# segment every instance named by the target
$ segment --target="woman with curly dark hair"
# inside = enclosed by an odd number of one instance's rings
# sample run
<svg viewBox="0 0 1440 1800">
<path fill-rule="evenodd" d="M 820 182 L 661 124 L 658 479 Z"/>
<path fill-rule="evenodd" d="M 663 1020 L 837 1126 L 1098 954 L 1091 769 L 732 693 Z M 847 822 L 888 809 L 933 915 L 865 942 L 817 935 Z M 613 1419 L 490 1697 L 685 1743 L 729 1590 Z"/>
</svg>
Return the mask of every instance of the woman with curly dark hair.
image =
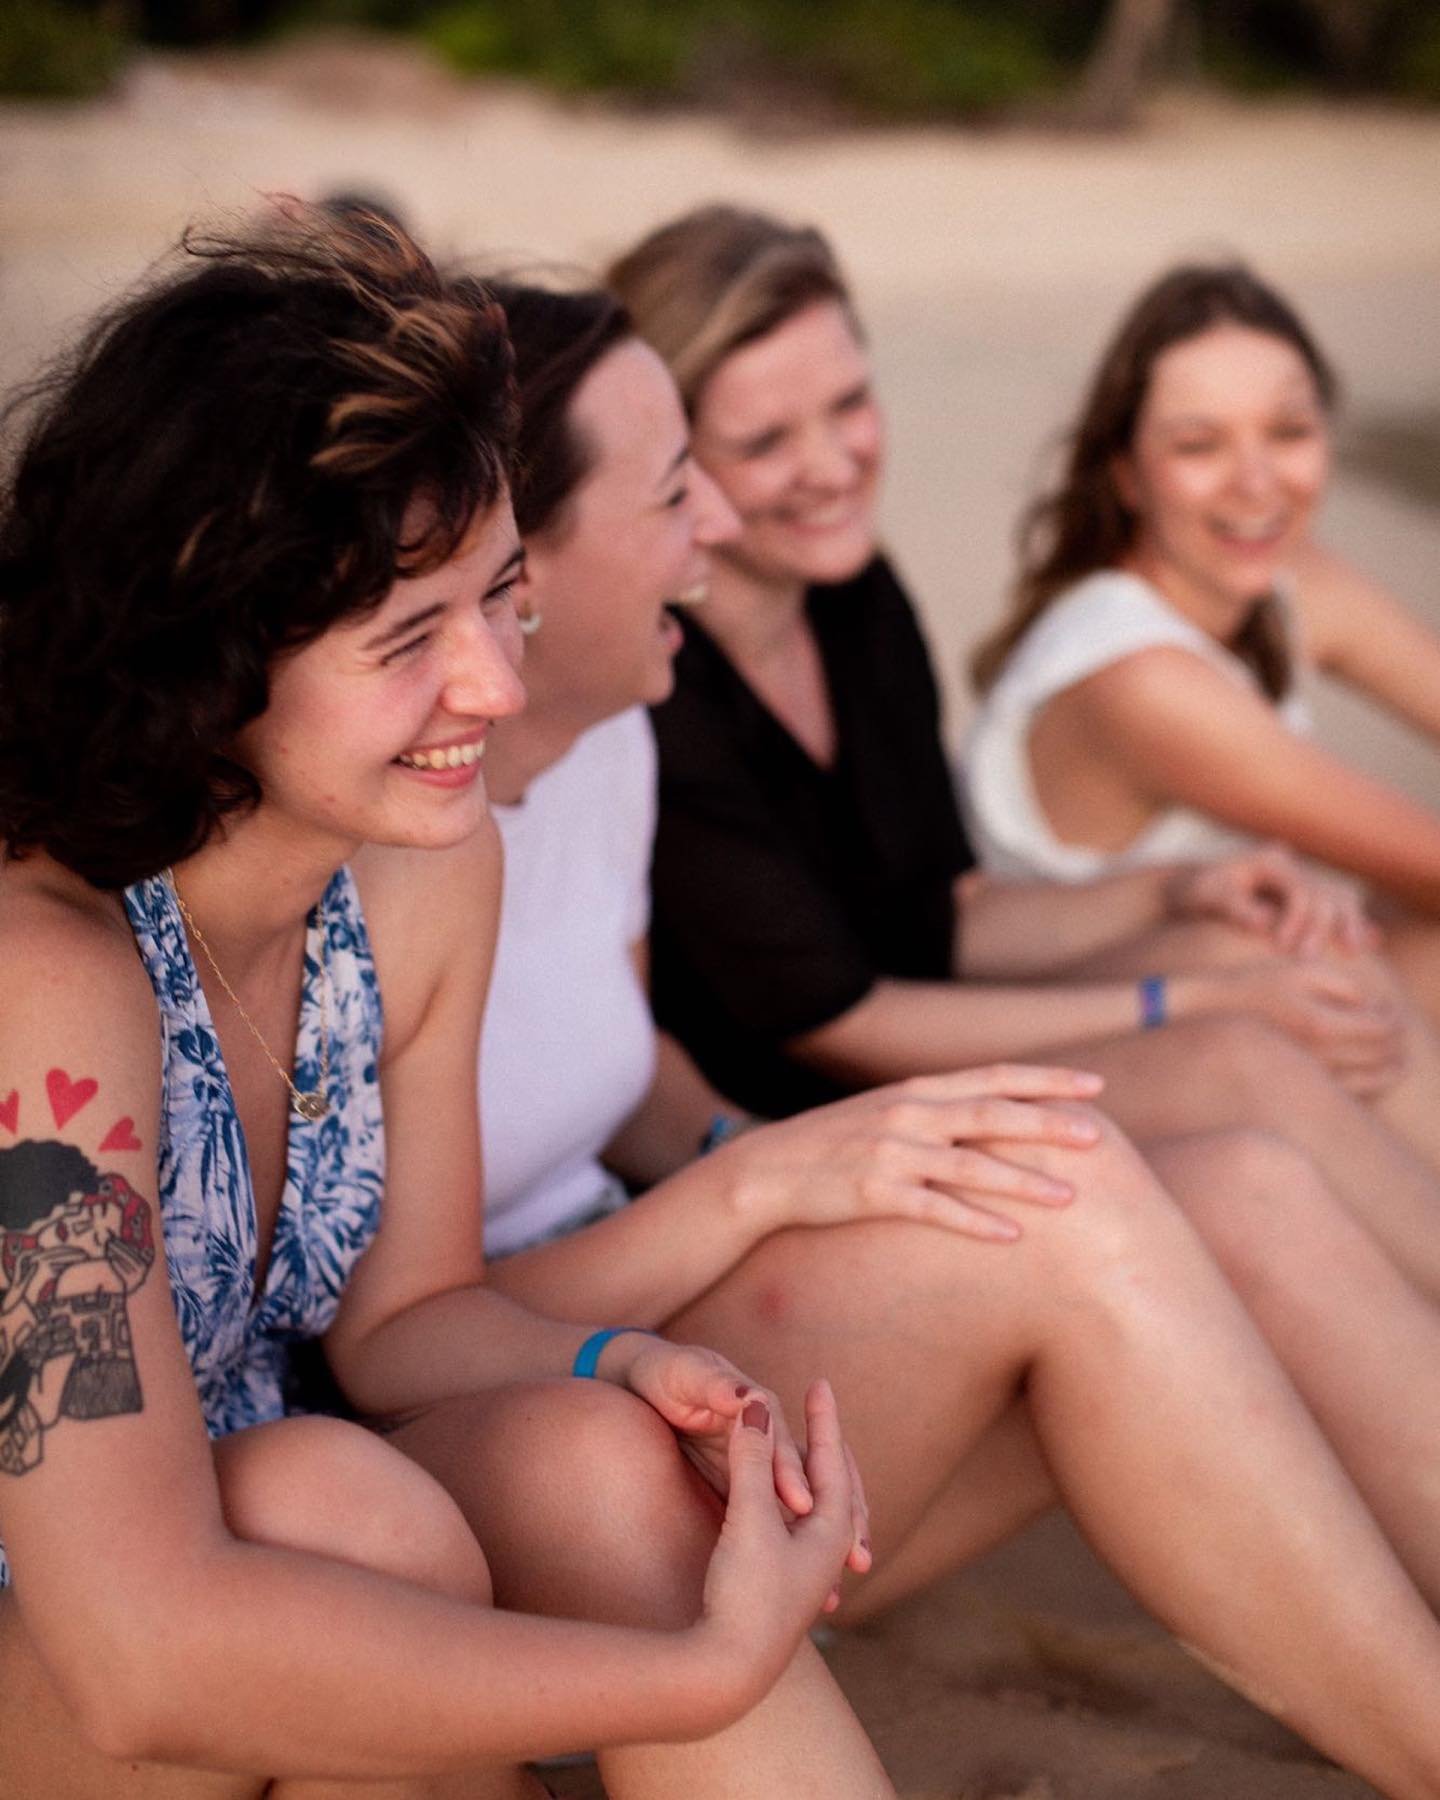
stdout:
<svg viewBox="0 0 1440 1800">
<path fill-rule="evenodd" d="M 0 1526 L 14 1587 L 0 1595 L 0 1755 L 8 1792 L 52 1796 L 441 1795 L 514 1798 L 541 1792 L 517 1758 L 598 1744 L 615 1794 L 872 1796 L 891 1790 L 804 1634 L 847 1561 L 865 1566 L 863 1513 L 825 1386 L 808 1395 L 809 1452 L 802 1462 L 771 1396 L 712 1353 L 536 1317 L 482 1289 L 473 1067 L 500 875 L 480 770 L 490 725 L 521 705 L 511 588 L 522 559 L 506 492 L 511 436 L 510 360 L 499 311 L 459 297 L 399 231 L 323 222 L 293 208 L 247 242 L 191 243 L 197 260 L 106 317 L 45 393 L 18 457 L 0 531 L 0 909 Z M 345 1400 L 363 1422 L 291 1415 L 286 1366 L 292 1345 L 320 1337 Z"/>
</svg>

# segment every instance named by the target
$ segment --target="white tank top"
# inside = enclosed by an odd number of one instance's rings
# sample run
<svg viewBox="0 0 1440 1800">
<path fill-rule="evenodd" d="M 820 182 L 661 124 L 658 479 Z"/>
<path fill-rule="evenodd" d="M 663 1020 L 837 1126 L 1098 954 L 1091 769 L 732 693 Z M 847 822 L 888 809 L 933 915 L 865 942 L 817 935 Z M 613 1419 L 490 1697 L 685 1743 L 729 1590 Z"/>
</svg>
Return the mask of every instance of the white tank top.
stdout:
<svg viewBox="0 0 1440 1800">
<path fill-rule="evenodd" d="M 644 1097 L 655 1074 L 655 1028 L 629 951 L 648 932 L 648 873 L 655 826 L 656 779 L 654 742 L 647 714 L 639 706 L 586 732 L 560 761 L 533 781 L 522 804 L 493 808 L 506 846 L 502 914 L 480 1051 L 480 1105 L 485 1184 L 487 1254 L 503 1255 L 535 1243 L 623 1200 L 623 1191 L 599 1162 L 600 1152 Z"/>
<path fill-rule="evenodd" d="M 1079 882 L 1125 868 L 1167 862 L 1210 860 L 1249 847 L 1255 840 L 1193 809 L 1175 806 L 1160 813 L 1123 850 L 1105 850 L 1060 841 L 1052 828 L 1034 789 L 1029 752 L 1031 724 L 1049 700 L 1103 669 L 1144 649 L 1170 645 L 1189 651 L 1252 689 L 1259 689 L 1254 674 L 1244 662 L 1170 607 L 1148 583 L 1126 572 L 1105 570 L 1089 575 L 1056 600 L 1022 638 L 974 719 L 964 752 L 961 783 L 971 837 L 983 867 L 1003 877 Z M 1279 705 L 1280 715 L 1297 734 L 1310 732 L 1310 713 L 1294 692 Z"/>
</svg>

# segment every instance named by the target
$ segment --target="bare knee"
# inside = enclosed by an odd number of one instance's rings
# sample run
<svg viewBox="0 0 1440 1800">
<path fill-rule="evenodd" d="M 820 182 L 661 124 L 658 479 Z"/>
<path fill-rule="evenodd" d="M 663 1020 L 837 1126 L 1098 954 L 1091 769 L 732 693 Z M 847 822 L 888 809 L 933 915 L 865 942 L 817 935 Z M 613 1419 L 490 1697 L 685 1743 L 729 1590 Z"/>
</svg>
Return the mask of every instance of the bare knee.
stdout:
<svg viewBox="0 0 1440 1800">
<path fill-rule="evenodd" d="M 1334 1247 L 1345 1235 L 1362 1231 L 1308 1153 L 1278 1134 L 1259 1129 L 1235 1129 L 1157 1148 L 1156 1163 L 1179 1203 L 1237 1286 L 1248 1295 L 1277 1279 L 1323 1246 Z"/>
<path fill-rule="evenodd" d="M 1180 1028 L 1186 1035 L 1186 1077 L 1221 1100 L 1226 1117 L 1236 1125 L 1292 1122 L 1334 1102 L 1338 1090 L 1318 1060 L 1281 1029 L 1260 1018 L 1236 1014 L 1186 1021 Z"/>
<path fill-rule="evenodd" d="M 486 1547 L 500 1604 L 536 1611 L 630 1623 L 676 1624 L 694 1619 L 722 1505 L 682 1456 L 674 1432 L 646 1402 L 603 1381 L 558 1381 L 519 1385 L 448 1404 L 401 1441 L 454 1488 Z"/>
<path fill-rule="evenodd" d="M 400 1451 L 362 1427 L 339 1420 L 317 1417 L 291 1420 L 234 1434 L 215 1446 L 225 1522 L 237 1537 L 350 1561 L 476 1604 L 489 1605 L 493 1595 L 484 1556 L 461 1510 L 439 1482 Z"/>
</svg>

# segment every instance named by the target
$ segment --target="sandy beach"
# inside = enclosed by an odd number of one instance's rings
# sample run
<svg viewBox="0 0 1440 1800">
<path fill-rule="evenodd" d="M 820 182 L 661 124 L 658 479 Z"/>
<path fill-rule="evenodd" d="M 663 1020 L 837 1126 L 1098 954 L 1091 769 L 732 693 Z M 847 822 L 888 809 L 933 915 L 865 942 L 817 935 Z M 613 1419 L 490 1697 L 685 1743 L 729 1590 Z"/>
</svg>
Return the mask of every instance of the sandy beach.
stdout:
<svg viewBox="0 0 1440 1800">
<path fill-rule="evenodd" d="M 820 222 L 837 240 L 860 294 L 892 423 L 889 535 L 921 601 L 957 735 L 967 712 L 961 657 L 1002 606 L 1014 519 L 1113 319 L 1140 283 L 1184 253 L 1236 252 L 1252 260 L 1298 299 L 1346 379 L 1341 465 L 1325 525 L 1328 537 L 1440 621 L 1440 115 L 1292 103 L 1245 107 L 1189 97 L 1157 102 L 1135 136 L 1095 140 L 1030 132 L 914 131 L 743 138 L 721 120 L 556 107 L 517 87 L 463 85 L 408 50 L 340 40 L 243 57 L 140 61 L 114 97 L 70 107 L 0 104 L 0 381 L 21 379 L 198 216 L 246 208 L 262 193 L 366 186 L 391 197 L 437 250 L 596 264 L 662 216 L 705 199 L 731 197 Z M 1369 1793 L 1211 1678 L 1135 1607 L 1062 1521 L 1054 1520 L 872 1627 L 839 1640 L 827 1651 L 908 1800 L 1343 1800 Z M 1358 759 L 1440 805 L 1440 755 L 1347 698 L 1320 695 L 1321 729 Z M 583 1771 L 562 1778 L 567 1795 L 599 1792 Z"/>
</svg>

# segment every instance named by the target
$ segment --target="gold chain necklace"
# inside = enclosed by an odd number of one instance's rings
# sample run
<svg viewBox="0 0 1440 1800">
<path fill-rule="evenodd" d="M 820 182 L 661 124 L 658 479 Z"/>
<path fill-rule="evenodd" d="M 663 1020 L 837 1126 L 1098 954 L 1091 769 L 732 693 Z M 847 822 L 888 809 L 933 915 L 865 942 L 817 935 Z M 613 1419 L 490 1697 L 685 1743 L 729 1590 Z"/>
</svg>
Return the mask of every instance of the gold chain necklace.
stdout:
<svg viewBox="0 0 1440 1800">
<path fill-rule="evenodd" d="M 172 870 L 166 870 L 166 876 L 188 932 L 204 956 L 220 985 L 259 1044 L 264 1054 L 289 1091 L 294 1109 L 308 1122 L 317 1122 L 325 1116 L 329 1107 L 330 1050 L 328 952 L 325 909 L 323 896 L 317 904 L 317 919 L 320 935 L 320 991 L 321 1013 L 320 1086 L 315 1090 L 301 1091 L 273 1053 L 264 1037 L 221 970 L 205 938 L 180 894 Z"/>
</svg>

